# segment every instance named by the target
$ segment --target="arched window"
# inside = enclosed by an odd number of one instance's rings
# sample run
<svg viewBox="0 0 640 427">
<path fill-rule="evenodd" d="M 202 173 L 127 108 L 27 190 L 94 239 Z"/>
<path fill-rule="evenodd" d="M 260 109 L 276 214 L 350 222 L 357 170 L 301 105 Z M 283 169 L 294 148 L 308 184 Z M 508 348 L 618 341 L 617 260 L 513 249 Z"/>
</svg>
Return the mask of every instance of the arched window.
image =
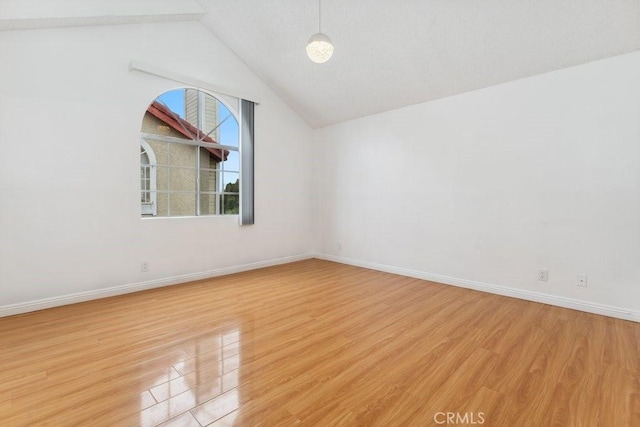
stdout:
<svg viewBox="0 0 640 427">
<path fill-rule="evenodd" d="M 225 98 L 226 103 L 210 94 L 198 89 L 180 88 L 165 93 L 157 97 L 148 107 L 144 115 L 141 132 L 141 177 L 142 215 L 173 216 L 218 215 L 238 215 L 240 210 L 240 131 L 236 115 L 240 108 L 239 100 Z"/>
<path fill-rule="evenodd" d="M 145 140 L 140 140 L 140 168 L 141 190 L 141 209 L 142 215 L 157 215 L 157 199 L 156 176 L 156 168 L 157 164 L 155 155 L 151 147 Z"/>
</svg>

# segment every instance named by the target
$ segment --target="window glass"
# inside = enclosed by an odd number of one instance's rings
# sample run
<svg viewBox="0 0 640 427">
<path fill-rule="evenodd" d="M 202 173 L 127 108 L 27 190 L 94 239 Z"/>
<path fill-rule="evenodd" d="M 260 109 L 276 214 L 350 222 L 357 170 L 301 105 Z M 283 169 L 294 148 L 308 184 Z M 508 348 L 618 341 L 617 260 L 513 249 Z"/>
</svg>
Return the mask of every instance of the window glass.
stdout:
<svg viewBox="0 0 640 427">
<path fill-rule="evenodd" d="M 143 217 L 152 216 L 235 215 L 239 214 L 239 178 L 240 166 L 238 121 L 227 106 L 210 94 L 191 88 L 182 88 L 167 92 L 157 97 L 145 110 L 141 131 L 141 200 Z M 153 152 L 153 162 L 148 154 Z"/>
</svg>

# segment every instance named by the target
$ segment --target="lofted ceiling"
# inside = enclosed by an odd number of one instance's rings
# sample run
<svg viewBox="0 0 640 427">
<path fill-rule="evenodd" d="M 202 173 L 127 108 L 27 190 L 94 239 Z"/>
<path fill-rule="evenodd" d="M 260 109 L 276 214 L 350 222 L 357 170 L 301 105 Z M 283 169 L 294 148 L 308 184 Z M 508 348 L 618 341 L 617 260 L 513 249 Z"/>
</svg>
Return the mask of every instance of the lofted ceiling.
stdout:
<svg viewBox="0 0 640 427">
<path fill-rule="evenodd" d="M 67 26 L 102 25 L 185 20 L 198 20 L 224 43 L 312 126 L 317 128 L 364 116 L 436 99 L 629 52 L 640 49 L 640 0 L 322 0 L 322 31 L 333 39 L 336 51 L 330 61 L 324 64 L 315 64 L 306 57 L 305 46 L 310 36 L 318 31 L 318 0 L 91 0 L 0 0 L 0 31 Z"/>
<path fill-rule="evenodd" d="M 335 46 L 334 58 L 324 64 L 314 64 L 306 57 L 304 48 L 309 37 L 318 31 L 318 0 L 197 0 L 207 13 L 200 18 L 201 23 L 212 32 L 312 125 L 317 128 L 355 118 L 444 97 L 625 53 L 640 49 L 640 0 L 322 0 L 322 31 L 331 37 Z"/>
</svg>

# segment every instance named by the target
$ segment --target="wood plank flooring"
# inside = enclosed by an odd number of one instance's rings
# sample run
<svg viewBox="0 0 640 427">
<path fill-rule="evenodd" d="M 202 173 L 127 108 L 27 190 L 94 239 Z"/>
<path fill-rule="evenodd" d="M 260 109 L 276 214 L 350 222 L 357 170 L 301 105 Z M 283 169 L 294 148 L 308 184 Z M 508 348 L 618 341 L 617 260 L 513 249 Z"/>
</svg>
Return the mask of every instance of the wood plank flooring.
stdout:
<svg viewBox="0 0 640 427">
<path fill-rule="evenodd" d="M 205 426 L 368 425 L 393 426 L 466 425 L 510 426 L 640 426 L 640 324 L 317 260 L 306 261 L 0 319 L 0 425 L 5 426 Z"/>
</svg>

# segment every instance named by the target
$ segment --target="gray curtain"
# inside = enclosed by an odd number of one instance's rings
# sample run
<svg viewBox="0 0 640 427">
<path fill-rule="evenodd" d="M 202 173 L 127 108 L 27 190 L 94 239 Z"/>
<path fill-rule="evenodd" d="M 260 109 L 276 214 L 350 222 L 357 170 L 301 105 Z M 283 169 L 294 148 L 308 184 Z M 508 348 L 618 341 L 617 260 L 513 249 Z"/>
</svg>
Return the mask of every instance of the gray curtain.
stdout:
<svg viewBox="0 0 640 427">
<path fill-rule="evenodd" d="M 241 144 L 241 177 L 240 181 L 241 185 L 240 222 L 241 225 L 249 225 L 254 224 L 254 111 L 255 103 L 242 99 L 241 104 L 242 137 Z"/>
</svg>

